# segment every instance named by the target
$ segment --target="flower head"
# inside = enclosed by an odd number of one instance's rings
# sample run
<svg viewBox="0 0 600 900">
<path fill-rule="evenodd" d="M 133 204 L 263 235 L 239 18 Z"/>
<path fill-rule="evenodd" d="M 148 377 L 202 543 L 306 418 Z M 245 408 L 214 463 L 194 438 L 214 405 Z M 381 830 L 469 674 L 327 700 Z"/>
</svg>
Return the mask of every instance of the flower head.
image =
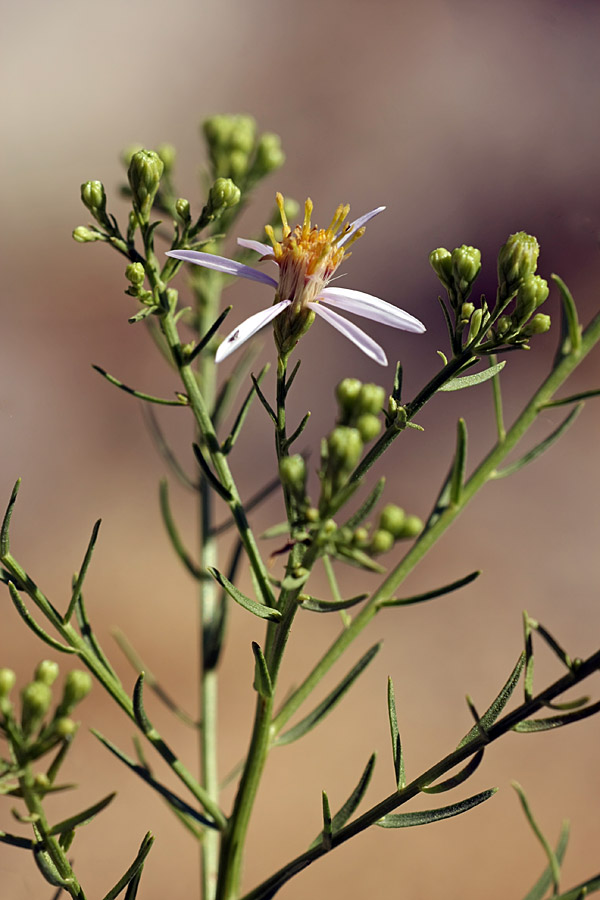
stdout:
<svg viewBox="0 0 600 900">
<path fill-rule="evenodd" d="M 220 345 L 215 358 L 220 362 L 273 319 L 276 344 L 280 357 L 287 357 L 318 315 L 328 322 L 379 364 L 387 366 L 387 358 L 382 348 L 358 327 L 327 307 L 338 308 L 399 329 L 421 333 L 426 329 L 418 319 L 381 299 L 360 291 L 327 286 L 348 252 L 348 247 L 364 234 L 366 223 L 386 207 L 379 207 L 351 222 L 347 222 L 349 206 L 339 205 L 328 228 L 321 229 L 311 224 L 313 205 L 311 199 L 306 200 L 304 222 L 291 229 L 288 223 L 282 195 L 277 193 L 277 202 L 280 212 L 283 231 L 282 240 L 277 240 L 271 226 L 265 227 L 270 244 L 252 240 L 238 239 L 238 244 L 259 253 L 262 261 L 271 260 L 280 268 L 278 280 L 259 270 L 230 259 L 199 251 L 179 250 L 169 251 L 167 255 L 225 273 L 265 283 L 276 289 L 273 305 L 243 321 Z"/>
</svg>

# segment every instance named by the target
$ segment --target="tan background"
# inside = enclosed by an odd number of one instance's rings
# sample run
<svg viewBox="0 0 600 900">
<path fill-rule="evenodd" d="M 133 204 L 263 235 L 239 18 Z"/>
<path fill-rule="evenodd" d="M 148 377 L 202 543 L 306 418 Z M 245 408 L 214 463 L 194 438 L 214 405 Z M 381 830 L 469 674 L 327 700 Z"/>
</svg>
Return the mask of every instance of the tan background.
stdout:
<svg viewBox="0 0 600 900">
<path fill-rule="evenodd" d="M 13 526 L 13 550 L 58 605 L 65 604 L 71 572 L 78 566 L 94 518 L 104 517 L 102 536 L 88 581 L 87 600 L 99 633 L 129 685 L 134 678 L 109 635 L 118 622 L 169 689 L 191 709 L 195 700 L 194 588 L 165 545 L 157 511 L 156 485 L 162 469 L 131 399 L 111 389 L 89 368 L 92 361 L 145 390 L 163 394 L 176 387 L 142 329 L 125 322 L 135 307 L 123 294 L 122 261 L 105 247 L 74 245 L 69 231 L 87 218 L 77 196 L 81 181 L 100 177 L 114 198 L 121 175 L 117 152 L 129 142 L 178 145 L 180 190 L 197 204 L 198 122 L 213 111 L 248 112 L 282 137 L 289 158 L 285 170 L 262 189 L 245 221 L 249 235 L 261 224 L 275 188 L 301 199 L 310 192 L 322 222 L 339 201 L 349 201 L 357 214 L 383 202 L 389 210 L 372 224 L 348 266 L 348 283 L 385 297 L 421 317 L 429 328 L 424 338 L 369 328 L 404 365 L 409 395 L 435 371 L 444 340 L 427 253 L 436 246 L 475 243 L 484 253 L 481 290 L 493 291 L 495 251 L 509 233 L 523 227 L 542 242 L 541 274 L 559 271 L 571 286 L 587 320 L 597 307 L 599 196 L 598 186 L 600 5 L 592 0 L 484 3 L 472 0 L 276 2 L 268 0 L 136 0 L 3 2 L 2 154 L 4 247 L 0 417 L 1 443 L 0 496 L 6 500 L 17 474 L 25 479 Z M 320 790 L 326 787 L 335 806 L 347 796 L 373 748 L 380 757 L 370 797 L 377 800 L 392 788 L 385 706 L 385 678 L 393 675 L 410 778 L 452 748 L 469 724 L 465 692 L 483 708 L 504 680 L 520 649 L 520 612 L 525 606 L 557 634 L 573 654 L 585 655 L 598 648 L 598 413 L 593 401 L 567 437 L 536 466 L 487 489 L 408 583 L 415 592 L 483 568 L 479 582 L 451 598 L 381 617 L 360 642 L 361 649 L 385 635 L 384 648 L 355 691 L 321 728 L 295 746 L 273 753 L 254 820 L 244 880 L 248 888 L 305 847 L 319 828 Z M 287 900 L 307 897 L 501 898 L 522 896 L 543 866 L 543 855 L 525 825 L 509 780 L 521 781 L 552 840 L 564 815 L 573 819 L 572 845 L 565 868 L 564 888 L 598 871 L 598 722 L 586 721 L 567 731 L 529 737 L 510 735 L 489 756 L 462 795 L 496 784 L 501 792 L 487 805 L 462 818 L 423 829 L 367 833 L 301 875 L 280 893 Z M 85 782 L 79 794 L 55 802 L 56 817 L 92 802 L 118 784 L 119 798 L 74 844 L 76 866 L 90 898 L 102 896 L 127 866 L 148 827 L 158 836 L 141 885 L 144 900 L 197 896 L 196 849 L 165 809 L 87 734 L 90 723 L 129 750 L 131 728 L 97 688 L 80 712 L 84 724 L 64 777 Z M 425 516 L 447 464 L 457 415 L 467 415 L 473 465 L 492 438 L 490 398 L 484 386 L 473 393 L 439 397 L 419 417 L 427 432 L 406 434 L 388 456 L 388 497 Z M 334 415 L 331 386 L 348 373 L 373 381 L 386 375 L 321 322 L 304 340 L 295 411 L 315 413 L 304 443 L 315 448 Z M 261 639 L 261 628 L 236 609 L 223 669 L 222 771 L 234 764 L 246 746 L 252 710 L 250 639 Z M 233 462 L 245 496 L 267 477 L 273 463 L 270 436 L 258 409 Z M 528 355 L 512 355 L 503 378 L 509 417 L 544 374 L 556 340 L 549 335 Z M 291 644 L 282 683 L 295 682 L 336 634 L 337 622 L 305 615 Z M 23 852 L 1 849 L 1 900 L 48 900 L 50 891 Z M 23 627 L 6 596 L 0 639 L 1 660 L 26 680 L 43 649 Z M 196 765 L 193 735 L 149 700 L 152 715 L 190 766 Z M 260 287 L 232 287 L 236 320 L 268 303 Z M 598 385 L 598 354 L 574 379 L 573 390 Z M 194 518 L 186 495 L 174 493 L 178 516 L 193 540 Z M 162 416 L 185 448 L 189 424 L 176 412 Z M 558 669 L 550 659 L 539 664 L 539 679 L 557 677 Z M 279 514 L 276 505 L 256 516 L 263 528 Z M 539 425 L 539 438 L 558 420 L 550 412 Z M 7 801 L 0 828 L 13 828 Z M 351 569 L 344 588 L 354 590 L 358 579 Z M 273 358 L 268 337 L 262 357 Z M 556 294 L 547 304 L 556 318 Z"/>
</svg>

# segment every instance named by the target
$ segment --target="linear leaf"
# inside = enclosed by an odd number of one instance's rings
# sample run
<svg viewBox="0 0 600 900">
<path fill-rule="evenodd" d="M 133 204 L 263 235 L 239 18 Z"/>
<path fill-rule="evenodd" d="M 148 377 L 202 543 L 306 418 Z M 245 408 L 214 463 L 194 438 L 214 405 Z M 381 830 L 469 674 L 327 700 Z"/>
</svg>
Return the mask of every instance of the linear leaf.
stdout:
<svg viewBox="0 0 600 900">
<path fill-rule="evenodd" d="M 547 718 L 539 719 L 529 719 L 521 722 L 514 726 L 512 730 L 522 733 L 533 733 L 552 729 L 565 726 L 584 719 L 600 712 L 600 701 L 578 710 Z"/>
<path fill-rule="evenodd" d="M 467 432 L 465 420 L 460 418 L 457 423 L 456 446 L 450 483 L 450 504 L 456 505 L 460 502 L 466 469 L 467 443 Z"/>
<path fill-rule="evenodd" d="M 238 604 L 257 617 L 273 621 L 280 621 L 282 613 L 276 609 L 257 602 L 248 597 L 244 594 L 225 576 L 215 568 L 208 566 L 208 571 L 217 582 Z"/>
<path fill-rule="evenodd" d="M 202 450 L 197 443 L 193 443 L 192 448 L 197 461 L 209 486 L 213 488 L 220 497 L 227 502 L 231 501 L 232 497 L 231 493 L 219 480 L 210 468 L 208 463 L 204 457 Z"/>
<path fill-rule="evenodd" d="M 428 785 L 421 788 L 423 792 L 432 794 L 445 792 L 456 787 L 468 779 L 476 770 L 479 766 L 483 758 L 484 752 L 482 748 L 478 753 L 474 754 L 465 766 L 457 773 L 453 776 L 435 785 Z"/>
<path fill-rule="evenodd" d="M 285 386 L 285 396 L 287 397 L 293 383 L 297 374 L 301 364 L 301 360 L 298 360 L 289 376 L 286 381 Z"/>
<path fill-rule="evenodd" d="M 551 884 L 552 884 L 552 872 L 550 864 L 549 864 L 527 894 L 522 900 L 542 900 Z M 570 830 L 569 822 L 566 819 L 562 824 L 558 842 L 554 851 L 554 854 L 559 864 L 562 864 L 568 843 Z"/>
<path fill-rule="evenodd" d="M 167 479 L 164 478 L 159 481 L 159 495 L 160 509 L 163 522 L 172 546 L 175 552 L 187 570 L 195 579 L 200 580 L 204 577 L 203 571 L 194 561 L 185 547 L 175 523 L 170 504 L 169 497 L 169 489 Z"/>
<path fill-rule="evenodd" d="M 147 832 L 143 839 L 137 854 L 134 860 L 122 877 L 112 889 L 104 896 L 103 900 L 115 900 L 118 895 L 141 872 L 147 856 L 154 842 L 154 838 L 151 832 Z"/>
<path fill-rule="evenodd" d="M 193 360 L 206 346 L 215 334 L 233 307 L 230 305 L 223 310 L 223 311 L 199 341 L 195 348 L 190 353 L 187 358 L 188 363 L 193 361 Z"/>
<path fill-rule="evenodd" d="M 345 825 L 348 820 L 357 808 L 366 792 L 370 782 L 374 768 L 377 754 L 373 753 L 369 759 L 365 768 L 356 786 L 344 804 L 332 818 L 332 829 L 334 834 Z M 316 844 L 320 838 L 317 838 Z"/>
<path fill-rule="evenodd" d="M 229 435 L 224 442 L 222 447 L 222 451 L 226 456 L 231 451 L 238 437 L 253 400 L 256 393 L 254 382 L 252 387 L 247 394 L 244 400 L 232 427 Z M 256 378 L 256 383 L 259 385 L 271 366 L 267 363 Z"/>
<path fill-rule="evenodd" d="M 272 494 L 276 489 L 280 488 L 281 482 L 279 476 L 277 476 L 268 482 L 251 497 L 244 505 L 245 512 L 249 513 Z M 211 529 L 210 534 L 217 535 L 222 533 L 235 525 L 233 518 L 228 518 Z M 286 528 L 289 527 L 286 521 Z"/>
<path fill-rule="evenodd" d="M 309 421 L 312 413 L 308 411 L 301 420 L 299 424 L 289 437 L 286 440 L 284 445 L 286 450 L 290 448 L 293 443 L 297 440 L 306 427 Z"/>
<path fill-rule="evenodd" d="M 160 456 L 166 463 L 178 479 L 187 489 L 197 491 L 197 484 L 189 477 L 170 446 L 159 423 L 152 405 L 142 405 L 141 409 L 144 422 L 152 440 Z"/>
<path fill-rule="evenodd" d="M 10 522 L 22 479 L 18 478 L 14 486 L 11 495 L 0 529 L 0 558 L 4 561 L 4 557 L 8 554 L 10 545 L 9 536 L 9 532 Z"/>
<path fill-rule="evenodd" d="M 332 820 L 329 801 L 326 791 L 322 791 L 322 807 L 323 823 L 322 838 L 324 847 L 328 850 L 331 849 L 332 843 Z"/>
<path fill-rule="evenodd" d="M 388 716 L 392 746 L 396 785 L 399 791 L 405 786 L 405 770 L 403 752 L 398 728 L 394 689 L 391 677 L 388 677 L 388 684 L 387 696 L 388 706 Z"/>
<path fill-rule="evenodd" d="M 562 329 L 563 339 L 557 355 L 561 355 L 571 351 L 576 353 L 580 349 L 581 343 L 581 327 L 579 324 L 576 306 L 572 296 L 564 281 L 557 274 L 552 274 L 551 277 L 559 289 L 562 303 Z"/>
<path fill-rule="evenodd" d="M 12 581 L 8 581 L 8 586 L 11 598 L 16 609 L 23 620 L 36 636 L 55 650 L 66 653 L 76 653 L 75 649 L 67 645 L 63 644 L 46 633 L 42 627 L 32 617 L 20 596 L 18 590 Z"/>
<path fill-rule="evenodd" d="M 75 609 L 75 614 L 80 633 L 87 646 L 119 685 L 120 680 L 108 660 L 92 628 L 85 605 L 83 593 L 80 593 L 78 599 Z"/>
<path fill-rule="evenodd" d="M 525 663 L 524 686 L 524 696 L 525 702 L 529 702 L 533 694 L 534 659 L 532 631 L 532 621 L 525 610 L 523 616 L 524 627 Z"/>
<path fill-rule="evenodd" d="M 72 596 L 67 610 L 63 618 L 65 624 L 69 622 L 72 616 L 79 598 L 87 571 L 95 546 L 101 523 L 101 520 L 97 520 L 93 527 L 92 533 L 86 550 L 80 571 L 76 578 L 72 591 Z"/>
<path fill-rule="evenodd" d="M 450 504 L 450 488 L 453 471 L 453 466 L 452 464 L 441 486 L 432 510 L 427 520 L 422 534 L 425 534 L 438 521 L 441 516 L 448 508 Z"/>
<path fill-rule="evenodd" d="M 568 415 L 556 429 L 542 441 L 518 460 L 502 469 L 495 471 L 491 477 L 495 479 L 503 478 L 513 474 L 536 459 L 552 446 L 566 431 L 573 423 L 583 408 L 583 403 L 579 403 Z"/>
<path fill-rule="evenodd" d="M 548 860 L 554 896 L 558 893 L 559 889 L 560 875 L 560 864 L 553 850 L 534 817 L 524 791 L 518 782 L 513 781 L 512 785 L 518 795 L 523 810 L 527 820 L 535 836 L 541 845 L 544 852 Z"/>
<path fill-rule="evenodd" d="M 304 609 L 315 612 L 322 613 L 334 612 L 350 608 L 365 600 L 369 595 L 366 593 L 347 599 L 338 601 L 326 601 L 306 595 L 299 595 L 303 598 L 300 605 Z"/>
<path fill-rule="evenodd" d="M 446 585 L 440 588 L 405 598 L 390 598 L 381 601 L 377 604 L 378 608 L 408 605 L 426 601 L 459 589 L 473 582 L 482 573 L 479 571 L 475 571 L 464 577 Z"/>
<path fill-rule="evenodd" d="M 392 813 L 385 816 L 376 823 L 379 827 L 390 828 L 398 828 L 429 824 L 433 822 L 459 815 L 477 806 L 487 800 L 498 790 L 494 788 L 482 792 L 458 803 L 431 810 L 400 814 Z"/>
<path fill-rule="evenodd" d="M 324 700 L 301 721 L 278 737 L 275 743 L 279 745 L 289 744 L 303 736 L 319 724 L 333 709 L 373 659 L 381 647 L 381 643 L 377 643 L 367 651 L 336 687 L 326 696 Z"/>
<path fill-rule="evenodd" d="M 594 397 L 600 396 L 600 389 L 591 389 L 585 391 L 579 392 L 573 395 L 546 403 L 540 408 L 548 408 L 557 407 L 574 403 Z"/>
<path fill-rule="evenodd" d="M 258 643 L 252 641 L 252 649 L 255 659 L 255 673 L 253 687 L 261 697 L 267 699 L 273 696 L 273 688 L 269 671 L 264 655 Z"/>
<path fill-rule="evenodd" d="M 491 366 L 484 370 L 469 376 L 461 377 L 457 377 L 446 383 L 437 390 L 446 392 L 459 390 L 477 385 L 485 382 L 489 380 L 499 373 L 505 365 L 507 361 L 503 361 L 494 366 Z"/>
<path fill-rule="evenodd" d="M 96 803 L 81 812 L 70 817 L 52 826 L 48 833 L 51 835 L 60 835 L 66 832 L 71 831 L 80 826 L 89 823 L 93 818 L 110 804 L 116 795 L 115 791 L 108 795 Z"/>
<path fill-rule="evenodd" d="M 32 850 L 34 846 L 34 842 L 30 839 L 0 831 L 0 843 L 4 843 L 13 846 L 29 850 Z"/>
<path fill-rule="evenodd" d="M 547 630 L 547 629 L 538 622 L 530 618 L 530 624 L 541 636 L 563 664 L 571 671 L 573 667 L 573 663 L 570 657 L 556 640 Z"/>
<path fill-rule="evenodd" d="M 516 664 L 507 681 L 495 699 L 478 721 L 476 724 L 460 742 L 458 748 L 463 746 L 487 729 L 494 723 L 508 702 L 517 685 L 525 664 L 525 653 L 523 652 L 519 657 Z"/>
<path fill-rule="evenodd" d="M 183 399 L 183 395 L 179 395 L 177 399 L 173 400 L 157 397 L 134 389 L 124 384 L 118 379 L 110 374 L 100 366 L 93 364 L 92 368 L 104 377 L 110 383 L 138 399 L 151 403 L 162 405 L 175 406 L 185 406 L 189 405 L 187 398 Z"/>
<path fill-rule="evenodd" d="M 262 392 L 259 385 L 257 378 L 251 373 L 251 378 L 253 382 L 256 393 L 261 403 L 267 412 L 272 421 L 276 425 L 278 420 L 274 411 Z"/>
<path fill-rule="evenodd" d="M 385 485 L 385 478 L 381 477 L 365 500 L 354 514 L 349 518 L 344 527 L 354 529 L 368 516 L 379 500 L 383 492 Z"/>
<path fill-rule="evenodd" d="M 579 884 L 579 885 L 565 893 L 562 893 L 553 897 L 552 900 L 584 900 L 589 894 L 600 890 L 600 874 L 586 881 Z"/>
</svg>

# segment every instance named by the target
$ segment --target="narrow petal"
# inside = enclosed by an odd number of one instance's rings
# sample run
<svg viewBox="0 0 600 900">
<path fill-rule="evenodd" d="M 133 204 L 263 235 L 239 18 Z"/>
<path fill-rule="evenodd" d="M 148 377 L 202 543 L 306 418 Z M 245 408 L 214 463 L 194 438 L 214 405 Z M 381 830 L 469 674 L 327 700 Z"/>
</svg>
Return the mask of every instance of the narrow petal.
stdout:
<svg viewBox="0 0 600 900">
<path fill-rule="evenodd" d="M 182 250 L 166 251 L 167 256 L 228 274 L 267 284 L 277 287 L 277 282 L 271 276 L 236 261 L 216 255 L 200 251 Z"/>
<path fill-rule="evenodd" d="M 291 300 L 283 300 L 274 305 L 251 316 L 244 321 L 226 337 L 217 350 L 215 357 L 215 361 L 219 363 L 236 350 L 240 346 L 270 322 L 288 306 L 291 304 Z"/>
<path fill-rule="evenodd" d="M 351 322 L 318 303 L 310 302 L 307 304 L 315 313 L 323 318 L 357 346 L 367 355 L 381 365 L 385 366 L 388 363 L 387 358 L 383 350 L 372 338 Z"/>
<path fill-rule="evenodd" d="M 271 245 L 254 240 L 249 239 L 237 238 L 237 244 L 247 249 L 254 250 L 262 256 L 268 255 L 272 255 L 273 249 Z"/>
<path fill-rule="evenodd" d="M 323 289 L 320 296 L 323 302 L 344 310 L 395 328 L 418 333 L 422 333 L 426 330 L 424 325 L 417 319 L 408 313 L 381 299 L 363 292 L 345 288 L 330 287 Z"/>
<path fill-rule="evenodd" d="M 364 225 L 372 218 L 387 208 L 385 206 L 381 206 L 367 213 L 350 223 L 348 230 L 337 243 L 341 247 L 356 231 Z"/>
</svg>

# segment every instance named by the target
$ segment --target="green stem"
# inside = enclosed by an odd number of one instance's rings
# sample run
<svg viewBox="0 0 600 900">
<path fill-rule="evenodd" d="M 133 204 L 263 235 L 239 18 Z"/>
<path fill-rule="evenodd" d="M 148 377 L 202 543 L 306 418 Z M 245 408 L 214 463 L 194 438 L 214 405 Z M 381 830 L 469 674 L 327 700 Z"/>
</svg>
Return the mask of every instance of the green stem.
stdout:
<svg viewBox="0 0 600 900">
<path fill-rule="evenodd" d="M 499 444 L 503 442 L 506 436 L 503 413 L 503 408 L 499 372 L 491 380 L 492 386 L 496 426 Z M 497 364 L 497 358 L 495 354 L 490 354 L 489 359 L 489 365 L 492 367 Z"/>
</svg>

